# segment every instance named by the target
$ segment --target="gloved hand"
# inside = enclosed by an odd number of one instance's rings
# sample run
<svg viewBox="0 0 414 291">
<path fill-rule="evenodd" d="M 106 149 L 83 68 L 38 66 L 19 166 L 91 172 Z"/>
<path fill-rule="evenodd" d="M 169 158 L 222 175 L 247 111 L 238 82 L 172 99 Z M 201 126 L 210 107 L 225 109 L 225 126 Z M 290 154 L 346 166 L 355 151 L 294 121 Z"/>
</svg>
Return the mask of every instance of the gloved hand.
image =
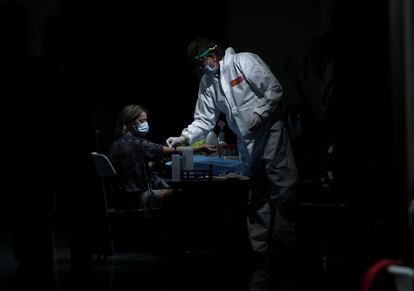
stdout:
<svg viewBox="0 0 414 291">
<path fill-rule="evenodd" d="M 167 143 L 168 147 L 176 147 L 181 145 L 184 144 L 186 140 L 184 136 L 179 136 L 181 137 L 169 137 L 166 141 L 166 145 Z"/>
<path fill-rule="evenodd" d="M 253 113 L 253 115 L 250 121 L 249 127 L 249 131 L 253 131 L 253 130 L 257 129 L 262 122 L 262 118 L 256 113 Z"/>
</svg>

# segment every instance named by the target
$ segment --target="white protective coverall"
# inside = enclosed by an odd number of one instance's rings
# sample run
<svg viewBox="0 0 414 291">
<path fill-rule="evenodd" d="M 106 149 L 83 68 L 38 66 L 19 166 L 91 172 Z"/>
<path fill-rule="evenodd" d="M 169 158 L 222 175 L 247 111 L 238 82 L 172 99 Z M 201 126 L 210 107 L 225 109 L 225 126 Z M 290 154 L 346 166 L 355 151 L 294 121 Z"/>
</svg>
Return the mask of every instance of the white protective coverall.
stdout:
<svg viewBox="0 0 414 291">
<path fill-rule="evenodd" d="M 198 97 L 194 114 L 194 121 L 181 133 L 187 137 L 190 144 L 203 136 L 207 135 L 216 125 L 220 112 L 225 114 L 229 127 L 237 136 L 238 147 L 242 161 L 247 168 L 246 174 L 251 177 L 251 188 L 249 192 L 248 217 L 248 231 L 252 250 L 261 254 L 269 254 L 271 250 L 271 242 L 289 244 L 295 240 L 294 217 L 291 217 L 292 203 L 298 176 L 293 154 L 286 130 L 280 116 L 279 104 L 282 96 L 282 87 L 268 67 L 259 56 L 249 52 L 237 53 L 230 47 L 226 49 L 224 58 L 220 62 L 220 74 L 213 76 L 204 74 L 200 82 Z M 261 117 L 262 123 L 255 131 L 249 131 L 249 126 L 254 112 Z"/>
</svg>

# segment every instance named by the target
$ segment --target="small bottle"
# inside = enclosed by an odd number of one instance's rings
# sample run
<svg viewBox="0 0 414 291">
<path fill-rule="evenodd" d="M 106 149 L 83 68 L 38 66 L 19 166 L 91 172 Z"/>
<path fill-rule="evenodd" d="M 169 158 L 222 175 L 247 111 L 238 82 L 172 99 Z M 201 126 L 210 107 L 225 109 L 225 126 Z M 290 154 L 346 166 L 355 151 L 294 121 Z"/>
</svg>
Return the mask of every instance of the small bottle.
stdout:
<svg viewBox="0 0 414 291">
<path fill-rule="evenodd" d="M 216 149 L 218 149 L 218 140 L 217 136 L 214 132 L 213 129 L 207 136 L 205 142 L 207 143 L 205 144 L 210 144 L 216 146 Z M 215 152 L 208 155 L 209 156 L 218 156 L 218 152 L 216 150 Z"/>
<path fill-rule="evenodd" d="M 224 148 L 227 143 L 225 139 L 225 137 L 224 126 L 226 125 L 223 121 L 219 120 L 218 123 L 218 127 L 219 125 L 220 129 L 218 137 L 218 154 L 222 159 L 225 154 L 225 148 Z"/>
<path fill-rule="evenodd" d="M 193 166 L 193 150 L 191 146 L 187 146 L 183 148 L 183 170 L 187 171 L 191 171 L 194 169 Z"/>
<path fill-rule="evenodd" d="M 180 155 L 178 154 L 173 154 L 171 157 L 172 176 L 172 180 L 174 181 L 178 181 L 181 180 L 182 163 L 182 159 Z"/>
</svg>

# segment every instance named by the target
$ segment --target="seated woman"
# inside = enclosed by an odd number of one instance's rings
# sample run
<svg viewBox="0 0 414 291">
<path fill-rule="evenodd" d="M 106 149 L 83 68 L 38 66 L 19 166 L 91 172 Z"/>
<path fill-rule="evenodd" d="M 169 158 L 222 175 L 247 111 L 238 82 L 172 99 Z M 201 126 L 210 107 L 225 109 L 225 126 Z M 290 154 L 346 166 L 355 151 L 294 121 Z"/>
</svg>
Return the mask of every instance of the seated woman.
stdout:
<svg viewBox="0 0 414 291">
<path fill-rule="evenodd" d="M 150 142 L 145 136 L 149 130 L 149 126 L 147 120 L 148 112 L 143 106 L 134 104 L 124 106 L 119 114 L 115 128 L 115 139 L 111 147 L 109 157 L 117 173 L 112 184 L 113 200 L 117 207 L 125 207 L 149 209 L 159 206 L 162 200 L 172 193 L 172 189 L 152 189 L 149 168 L 149 161 L 154 159 L 173 154 L 182 154 L 184 147 L 171 148 L 163 145 Z M 211 153 L 216 151 L 215 146 L 206 144 L 197 147 L 193 147 L 193 152 L 198 152 Z"/>
</svg>

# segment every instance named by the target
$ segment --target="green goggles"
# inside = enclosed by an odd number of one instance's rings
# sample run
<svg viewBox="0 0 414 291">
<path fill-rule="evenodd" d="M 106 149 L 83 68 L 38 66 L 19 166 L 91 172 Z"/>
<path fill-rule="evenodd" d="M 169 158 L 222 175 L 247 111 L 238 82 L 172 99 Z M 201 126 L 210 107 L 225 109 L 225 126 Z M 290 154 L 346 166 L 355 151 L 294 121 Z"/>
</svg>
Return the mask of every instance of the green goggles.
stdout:
<svg viewBox="0 0 414 291">
<path fill-rule="evenodd" d="M 217 48 L 217 45 L 215 45 L 212 47 L 207 49 L 198 55 L 194 57 L 194 60 L 198 61 L 199 60 L 203 58 L 207 55 L 212 51 Z"/>
</svg>

